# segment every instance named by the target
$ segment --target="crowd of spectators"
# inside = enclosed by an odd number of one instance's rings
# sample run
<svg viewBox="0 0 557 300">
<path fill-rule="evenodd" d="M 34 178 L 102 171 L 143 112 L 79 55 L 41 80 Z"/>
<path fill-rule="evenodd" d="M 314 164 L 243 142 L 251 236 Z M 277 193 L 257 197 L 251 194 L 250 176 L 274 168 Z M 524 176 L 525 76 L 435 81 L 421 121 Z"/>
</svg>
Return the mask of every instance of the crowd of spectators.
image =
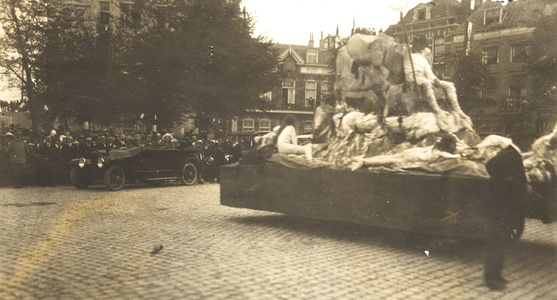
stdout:
<svg viewBox="0 0 557 300">
<path fill-rule="evenodd" d="M 176 137 L 170 133 L 160 133 L 144 134 L 135 132 L 119 134 L 106 131 L 94 132 L 74 132 L 51 130 L 49 134 L 35 135 L 32 131 L 13 128 L 3 130 L 0 134 L 0 184 L 5 185 L 11 183 L 16 189 L 28 185 L 53 186 L 61 184 L 68 184 L 71 166 L 70 161 L 75 158 L 86 157 L 95 151 L 100 150 L 110 151 L 114 149 L 149 146 L 155 146 L 166 149 L 183 149 L 197 145 L 201 152 L 206 176 L 215 176 L 210 167 L 214 162 L 223 163 L 227 152 L 234 147 L 235 141 L 206 141 L 195 136 L 184 136 Z M 203 178 L 200 178 L 199 182 L 203 182 Z M 211 181 L 217 177 L 211 177 Z"/>
</svg>

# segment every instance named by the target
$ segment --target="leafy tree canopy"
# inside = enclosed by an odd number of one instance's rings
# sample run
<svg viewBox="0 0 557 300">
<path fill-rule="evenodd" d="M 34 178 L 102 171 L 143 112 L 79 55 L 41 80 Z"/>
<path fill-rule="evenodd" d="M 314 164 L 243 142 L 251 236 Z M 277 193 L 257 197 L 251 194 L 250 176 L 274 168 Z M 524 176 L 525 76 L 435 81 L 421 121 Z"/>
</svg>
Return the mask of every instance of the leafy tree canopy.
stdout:
<svg viewBox="0 0 557 300">
<path fill-rule="evenodd" d="M 263 37 L 253 37 L 253 22 L 250 15 L 241 11 L 239 5 L 223 0 L 208 1 L 198 0 L 189 1 L 167 1 L 169 9 L 148 1 L 136 1 L 134 6 L 136 19 L 121 25 L 117 40 L 118 67 L 123 75 L 118 85 L 133 87 L 130 98 L 135 103 L 138 114 L 144 113 L 149 116 L 158 115 L 157 122 L 167 126 L 180 119 L 183 112 L 192 112 L 203 118 L 212 116 L 230 114 L 240 114 L 250 109 L 266 108 L 260 96 L 279 83 L 278 74 L 274 72 L 277 66 L 277 55 L 272 48 L 272 43 Z"/>
<path fill-rule="evenodd" d="M 279 84 L 279 74 L 275 72 L 278 63 L 270 39 L 253 35 L 254 23 L 251 15 L 240 9 L 238 1 L 170 0 L 165 1 L 135 0 L 132 5 L 117 3 L 122 13 L 119 18 L 84 20 L 80 10 L 57 1 L 53 2 L 9 0 L 1 13 L 12 18 L 4 18 L 2 23 L 6 36 L 1 44 L 4 56 L 1 64 L 24 85 L 33 121 L 40 115 L 50 115 L 50 119 L 75 117 L 79 121 L 88 120 L 106 124 L 139 118 L 143 113 L 150 120 L 165 127 L 170 126 L 182 119 L 185 113 L 193 113 L 205 118 L 228 114 L 239 114 L 251 109 L 266 109 L 261 95 Z M 42 109 L 45 103 L 51 109 L 46 112 Z"/>
<path fill-rule="evenodd" d="M 557 85 L 557 12 L 550 15 L 541 17 L 534 26 L 536 27 L 532 38 L 527 61 L 529 74 L 531 75 L 531 83 L 532 91 L 537 99 L 544 99 L 548 91 Z"/>
<path fill-rule="evenodd" d="M 486 65 L 482 64 L 481 56 L 474 52 L 469 52 L 467 56 L 464 51 L 458 51 L 455 53 L 447 53 L 447 69 L 452 72 L 452 77 L 457 93 L 460 104 L 463 110 L 467 113 L 473 112 L 474 109 L 479 110 L 486 105 L 490 105 L 490 103 L 486 103 L 479 95 L 479 91 L 484 87 L 484 84 L 489 76 L 489 71 Z"/>
</svg>

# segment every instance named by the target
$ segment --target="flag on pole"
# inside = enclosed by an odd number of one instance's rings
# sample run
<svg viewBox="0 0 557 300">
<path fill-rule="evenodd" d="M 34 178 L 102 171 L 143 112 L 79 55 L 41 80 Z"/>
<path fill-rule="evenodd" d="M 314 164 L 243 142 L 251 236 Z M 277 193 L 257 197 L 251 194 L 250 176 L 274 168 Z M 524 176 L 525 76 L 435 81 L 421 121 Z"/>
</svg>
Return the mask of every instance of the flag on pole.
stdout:
<svg viewBox="0 0 557 300">
<path fill-rule="evenodd" d="M 43 108 L 45 110 L 43 111 L 48 111 L 49 109 L 46 104 L 45 104 Z"/>
</svg>

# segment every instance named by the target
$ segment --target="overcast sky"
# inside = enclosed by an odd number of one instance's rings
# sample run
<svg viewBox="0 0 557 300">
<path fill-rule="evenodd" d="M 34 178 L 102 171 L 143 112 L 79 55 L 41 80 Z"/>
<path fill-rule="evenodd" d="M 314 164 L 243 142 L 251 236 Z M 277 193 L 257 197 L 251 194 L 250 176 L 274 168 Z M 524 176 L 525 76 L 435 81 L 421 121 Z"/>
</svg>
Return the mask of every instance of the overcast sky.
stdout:
<svg viewBox="0 0 557 300">
<path fill-rule="evenodd" d="M 313 32 L 316 46 L 322 30 L 324 35 L 335 34 L 338 23 L 340 35 L 349 35 L 355 18 L 355 27 L 375 28 L 378 32 L 380 28 L 387 29 L 389 25 L 396 24 L 399 20 L 399 13 L 390 9 L 388 0 L 276 0 L 243 0 L 243 4 L 248 11 L 255 15 L 256 25 L 256 35 L 262 35 L 272 38 L 274 42 L 288 44 L 307 45 L 309 38 L 309 34 Z M 425 0 L 409 0 L 409 5 L 405 12 L 420 3 L 430 2 Z M 398 5 L 398 0 L 390 0 L 393 5 Z M 408 0 L 400 0 L 404 4 Z"/>
</svg>

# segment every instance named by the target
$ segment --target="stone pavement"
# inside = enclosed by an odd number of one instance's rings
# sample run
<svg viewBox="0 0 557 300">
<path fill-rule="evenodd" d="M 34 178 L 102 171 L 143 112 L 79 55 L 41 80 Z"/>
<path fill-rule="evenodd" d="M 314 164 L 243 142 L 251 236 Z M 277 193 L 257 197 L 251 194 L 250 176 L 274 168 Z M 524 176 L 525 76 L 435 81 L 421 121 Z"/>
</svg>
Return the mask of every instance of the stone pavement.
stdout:
<svg viewBox="0 0 557 300">
<path fill-rule="evenodd" d="M 108 192 L 100 185 L 82 191 L 69 186 L 49 188 L 0 189 L 0 299 L 421 299 L 557 299 L 556 247 L 557 237 L 557 224 L 543 225 L 538 221 L 528 220 L 524 235 L 507 257 L 503 274 L 510 282 L 506 290 L 501 292 L 490 291 L 483 283 L 483 243 L 476 241 L 439 240 L 431 237 L 352 224 L 298 218 L 279 214 L 227 207 L 219 205 L 219 184 L 206 184 L 189 187 L 168 185 L 160 188 L 130 186 L 119 192 Z"/>
</svg>

